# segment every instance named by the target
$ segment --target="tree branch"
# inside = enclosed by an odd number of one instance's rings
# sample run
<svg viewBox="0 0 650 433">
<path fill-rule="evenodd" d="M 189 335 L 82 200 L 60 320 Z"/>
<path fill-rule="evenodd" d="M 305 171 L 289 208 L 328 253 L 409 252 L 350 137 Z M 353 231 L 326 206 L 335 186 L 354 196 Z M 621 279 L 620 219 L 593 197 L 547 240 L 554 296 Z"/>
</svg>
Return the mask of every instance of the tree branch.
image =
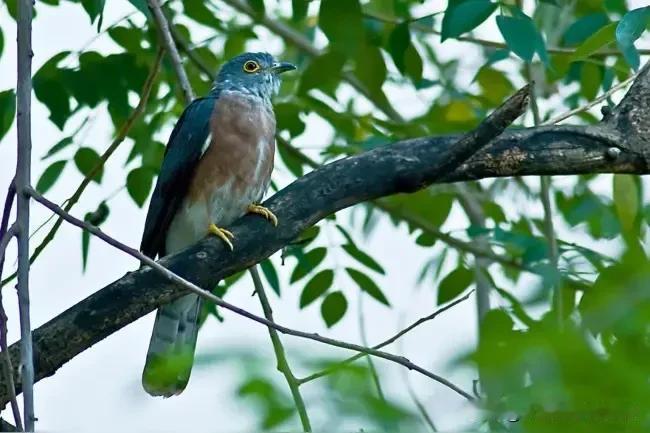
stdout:
<svg viewBox="0 0 650 433">
<path fill-rule="evenodd" d="M 333 346 L 377 356 L 391 361 L 416 371 L 450 388 L 472 402 L 473 397 L 446 379 L 415 364 L 403 357 L 353 344 L 321 336 L 318 334 L 299 331 L 279 325 L 269 320 L 256 315 L 227 302 L 194 284 L 173 271 L 130 247 L 105 234 L 96 227 L 68 214 L 55 203 L 51 202 L 34 190 L 29 187 L 29 193 L 31 197 L 52 211 L 63 217 L 66 221 L 95 235 L 109 244 L 139 260 L 150 267 L 147 271 L 153 270 L 175 286 L 176 290 L 182 293 L 189 291 L 223 308 L 261 324 L 286 334 L 316 341 Z M 96 314 L 95 310 L 91 310 L 90 315 Z M 179 297 L 175 295 L 171 300 Z"/>
<path fill-rule="evenodd" d="M 400 357 L 319 336 L 285 328 L 226 303 L 196 286 L 209 287 L 216 281 L 259 262 L 296 238 L 304 230 L 331 213 L 365 200 L 400 192 L 411 192 L 444 175 L 439 168 L 448 165 L 450 160 L 458 160 L 458 153 L 470 154 L 470 144 L 467 137 L 474 137 L 476 149 L 482 147 L 525 110 L 526 94 L 520 91 L 484 121 L 478 129 L 454 141 L 464 144 L 441 149 L 432 146 L 432 139 L 425 138 L 403 141 L 327 165 L 297 180 L 265 203 L 282 221 L 276 228 L 258 218 L 242 217 L 230 227 L 237 240 L 237 254 L 228 253 L 221 242 L 209 237 L 183 252 L 163 258 L 159 265 L 135 250 L 125 247 L 128 253 L 159 271 L 154 273 L 148 266 L 132 272 L 82 301 L 35 331 L 38 379 L 51 375 L 64 363 L 84 350 L 127 324 L 158 307 L 179 297 L 191 287 L 196 288 L 202 295 L 230 310 L 284 333 L 310 339 L 377 356 L 402 364 L 450 387 L 462 395 L 472 397 L 446 380 Z M 2 380 L 0 396 L 0 405 L 7 402 L 6 380 Z M 49 207 L 70 222 L 75 219 L 47 201 Z M 95 228 L 93 233 L 115 246 L 115 241 Z M 165 268 L 197 284 L 192 285 L 178 276 L 169 273 Z M 16 377 L 16 386 L 20 387 L 20 378 Z M 33 190 L 33 196 L 43 201 Z"/>
<path fill-rule="evenodd" d="M 378 350 L 394 342 L 415 328 L 426 322 L 434 319 L 439 315 L 452 308 L 469 298 L 469 297 L 473 292 L 473 289 L 465 295 L 457 299 L 445 306 L 435 311 L 431 314 L 421 318 L 386 340 L 372 347 L 374 349 Z M 358 353 L 336 364 L 298 380 L 300 384 L 306 383 L 325 376 L 335 372 L 342 367 L 355 361 L 366 355 L 362 353 Z"/>
<path fill-rule="evenodd" d="M 169 24 L 159 4 L 158 0 L 147 0 L 148 4 L 161 35 L 162 40 L 169 55 L 176 75 L 183 93 L 184 100 L 187 105 L 192 102 L 194 98 L 194 94 L 185 71 L 183 67 L 182 62 L 171 33 Z"/>
<path fill-rule="evenodd" d="M 277 369 L 284 375 L 291 392 L 302 426 L 304 432 L 312 432 L 310 420 L 301 394 L 299 388 L 300 383 L 297 380 L 289 366 L 284 347 L 277 332 L 274 328 L 270 327 L 268 329 L 277 361 Z M 250 267 L 250 273 L 254 282 L 255 290 L 262 306 L 263 312 L 267 320 L 274 322 L 273 311 L 267 296 L 256 265 Z"/>
<path fill-rule="evenodd" d="M 30 199 L 26 192 L 30 188 L 31 178 L 31 105 L 32 83 L 32 21 L 33 5 L 31 0 L 18 0 L 17 39 L 17 159 L 15 181 L 15 186 L 17 193 L 17 215 L 16 219 L 18 252 L 18 281 L 17 285 L 21 339 L 20 340 L 20 357 L 21 377 L 23 390 L 24 426 L 27 431 L 34 431 L 34 424 L 35 420 L 33 387 L 34 381 L 34 362 L 30 315 L 29 284 L 29 235 Z"/>
<path fill-rule="evenodd" d="M 264 203 L 281 219 L 277 229 L 258 218 L 246 215 L 229 227 L 237 239 L 237 254 L 232 254 L 215 238 L 207 238 L 186 250 L 162 259 L 161 264 L 199 286 L 210 287 L 214 282 L 257 263 L 293 240 L 308 227 L 331 213 L 360 202 L 399 192 L 409 192 L 436 179 L 440 182 L 472 180 L 487 177 L 516 175 L 569 174 L 608 172 L 649 173 L 650 133 L 650 78 L 647 65 L 619 106 L 605 122 L 588 126 L 554 126 L 507 131 L 493 141 L 488 148 L 479 151 L 451 173 L 444 176 L 436 169 L 454 153 L 457 137 L 429 137 L 401 141 L 325 165 L 297 180 Z M 68 360 L 119 329 L 161 305 L 187 293 L 177 281 L 145 267 L 128 274 L 95 293 L 34 331 L 38 380 L 51 375 Z M 331 344 L 330 339 L 284 328 L 256 316 L 253 320 L 286 333 Z M 412 363 L 386 353 L 368 352 L 414 368 Z M 7 380 L 1 380 L 0 405 L 8 401 Z M 364 352 L 364 348 L 347 344 L 343 347 Z M 10 347 L 11 359 L 16 359 L 17 347 Z M 231 306 L 238 314 L 249 314 Z"/>
</svg>

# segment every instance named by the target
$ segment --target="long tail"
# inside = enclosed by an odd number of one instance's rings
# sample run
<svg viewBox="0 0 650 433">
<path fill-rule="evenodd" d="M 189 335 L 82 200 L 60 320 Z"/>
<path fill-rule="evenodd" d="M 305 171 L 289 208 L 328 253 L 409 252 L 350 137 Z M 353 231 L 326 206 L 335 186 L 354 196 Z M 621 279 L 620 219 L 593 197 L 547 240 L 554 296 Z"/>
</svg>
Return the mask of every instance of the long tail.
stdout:
<svg viewBox="0 0 650 433">
<path fill-rule="evenodd" d="M 189 380 L 192 367 L 199 326 L 198 321 L 199 312 L 201 307 L 201 299 L 196 295 L 190 294 L 158 309 L 147 354 L 146 361 L 142 376 L 142 383 L 145 391 L 151 395 L 168 397 L 179 394 L 184 390 Z"/>
</svg>

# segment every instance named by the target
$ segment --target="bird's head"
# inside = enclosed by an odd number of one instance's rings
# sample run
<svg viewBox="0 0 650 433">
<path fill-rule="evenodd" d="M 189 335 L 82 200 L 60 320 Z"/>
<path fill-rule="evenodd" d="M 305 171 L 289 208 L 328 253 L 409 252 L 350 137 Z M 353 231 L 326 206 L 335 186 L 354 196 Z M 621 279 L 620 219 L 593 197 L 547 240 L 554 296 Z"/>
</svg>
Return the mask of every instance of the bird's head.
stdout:
<svg viewBox="0 0 650 433">
<path fill-rule="evenodd" d="M 213 89 L 221 91 L 240 91 L 258 96 L 266 100 L 270 100 L 273 95 L 278 91 L 280 83 L 280 74 L 297 68 L 291 63 L 276 61 L 271 54 L 263 52 L 258 53 L 244 53 L 230 60 L 222 66 L 215 81 Z"/>
</svg>

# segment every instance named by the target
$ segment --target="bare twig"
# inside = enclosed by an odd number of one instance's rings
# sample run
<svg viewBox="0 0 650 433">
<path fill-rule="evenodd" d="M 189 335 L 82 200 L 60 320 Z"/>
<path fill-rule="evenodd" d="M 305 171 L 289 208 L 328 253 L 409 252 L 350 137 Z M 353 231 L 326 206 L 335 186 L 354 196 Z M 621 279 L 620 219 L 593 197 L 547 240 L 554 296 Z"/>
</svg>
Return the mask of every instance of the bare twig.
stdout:
<svg viewBox="0 0 650 433">
<path fill-rule="evenodd" d="M 163 13 L 158 0 L 147 0 L 148 4 L 161 35 L 165 47 L 169 55 L 176 75 L 183 93 L 183 96 L 186 104 L 191 103 L 194 98 L 194 94 L 185 71 L 183 67 L 182 62 L 170 30 L 170 26 L 164 14 Z"/>
<path fill-rule="evenodd" d="M 8 379 L 9 392 L 10 404 L 17 431 L 23 431 L 23 426 L 19 407 L 17 401 L 15 390 L 15 386 L 13 378 L 13 369 L 8 349 L 7 334 L 7 326 L 8 318 L 4 308 L 2 294 L 0 289 L 0 347 L 2 359 L 2 364 L 5 375 Z M 2 228 L 2 234 L 0 237 L 0 276 L 2 272 L 2 267 L 7 247 L 10 241 L 16 234 L 16 224 L 7 229 Z M 7 203 L 11 202 L 10 197 L 14 196 L 10 194 L 7 198 Z"/>
<path fill-rule="evenodd" d="M 11 212 L 16 193 L 15 184 L 15 177 L 11 182 L 8 188 L 4 204 L 2 219 L 0 223 L 0 242 L 5 246 L 0 249 L 0 277 L 1 279 L 4 264 L 5 252 L 6 247 L 9 241 L 8 238 L 5 242 L 6 235 L 9 239 L 11 236 L 7 236 L 7 232 L 9 224 L 9 220 Z"/>
<path fill-rule="evenodd" d="M 558 123 L 580 113 L 587 111 L 593 107 L 604 101 L 618 91 L 623 89 L 634 82 L 640 71 L 631 76 L 627 79 L 610 88 L 609 90 L 585 105 L 569 111 L 547 121 L 540 123 L 540 126 L 544 126 L 553 125 Z"/>
<path fill-rule="evenodd" d="M 144 111 L 150 97 L 152 89 L 159 71 L 165 49 L 161 47 L 158 51 L 153 65 L 143 86 L 138 104 L 121 127 L 113 141 L 100 157 L 100 160 L 94 168 L 86 175 L 73 194 L 65 201 L 64 209 L 67 213 L 74 207 L 87 187 L 95 176 L 104 166 L 108 160 L 125 140 L 127 135 Z M 62 217 L 57 220 L 38 246 L 35 249 L 30 258 L 30 263 L 33 263 L 54 238 L 60 227 L 63 221 Z M 15 278 L 16 272 L 0 282 L 0 287 L 2 287 Z"/>
<path fill-rule="evenodd" d="M 124 244 L 107 235 L 96 227 L 74 217 L 30 187 L 26 191 L 37 201 L 52 211 L 63 217 L 66 221 L 93 234 L 112 246 L 124 252 L 150 267 L 171 281 L 209 301 L 219 306 L 263 325 L 274 329 L 282 333 L 319 342 L 330 345 L 382 358 L 401 365 L 409 369 L 414 370 L 446 386 L 470 401 L 474 401 L 474 397 L 446 379 L 415 364 L 404 357 L 355 344 L 341 341 L 319 335 L 315 333 L 309 333 L 292 329 L 275 323 L 227 302 L 181 277 L 171 271 L 135 249 Z"/>
<path fill-rule="evenodd" d="M 439 315 L 452 308 L 467 299 L 473 293 L 473 289 L 465 295 L 425 317 L 421 318 L 388 339 L 372 347 L 373 350 L 378 350 L 392 343 L 423 323 L 434 319 Z M 341 368 L 341 367 L 353 362 L 366 355 L 366 353 L 358 353 L 334 365 L 305 377 L 298 380 L 300 384 L 308 382 L 330 374 Z"/>
<path fill-rule="evenodd" d="M 34 375 L 33 354 L 30 315 L 29 286 L 29 235 L 30 199 L 26 190 L 30 189 L 31 169 L 31 104 L 32 82 L 31 70 L 32 66 L 32 19 L 33 5 L 31 0 L 18 0 L 17 43 L 17 156 L 15 184 L 17 195 L 17 220 L 18 266 L 18 295 L 21 337 L 21 366 L 23 389 L 24 417 L 24 426 L 27 431 L 34 431 L 34 397 L 33 393 Z"/>
<path fill-rule="evenodd" d="M 310 420 L 299 388 L 299 384 L 290 367 L 287 360 L 285 350 L 277 331 L 270 326 L 268 329 L 277 361 L 277 369 L 284 375 L 291 392 L 302 426 L 304 432 L 312 432 Z M 272 307 L 267 296 L 256 265 L 249 270 L 252 277 L 257 295 L 259 298 L 265 316 L 267 320 L 274 322 Z"/>
</svg>

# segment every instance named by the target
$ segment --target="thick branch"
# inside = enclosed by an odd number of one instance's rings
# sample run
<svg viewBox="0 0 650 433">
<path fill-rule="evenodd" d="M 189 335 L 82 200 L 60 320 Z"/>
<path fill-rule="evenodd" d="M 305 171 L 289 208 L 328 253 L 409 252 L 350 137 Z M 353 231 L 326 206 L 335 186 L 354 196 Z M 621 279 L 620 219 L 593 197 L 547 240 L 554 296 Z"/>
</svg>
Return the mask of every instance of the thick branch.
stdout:
<svg viewBox="0 0 650 433">
<path fill-rule="evenodd" d="M 451 173 L 441 178 L 437 168 L 450 159 L 457 137 L 431 137 L 402 141 L 326 165 L 297 180 L 264 203 L 280 218 L 280 225 L 275 228 L 258 218 L 245 216 L 230 227 L 237 239 L 237 253 L 232 255 L 217 239 L 207 238 L 184 251 L 161 260 L 161 264 L 201 287 L 211 287 L 214 282 L 257 263 L 293 240 L 304 230 L 326 216 L 343 208 L 363 201 L 401 192 L 410 192 L 437 179 L 441 182 L 473 180 L 485 177 L 517 175 L 570 174 L 606 172 L 650 173 L 643 152 L 644 147 L 650 150 L 650 113 L 641 108 L 629 107 L 628 100 L 647 101 L 650 97 L 650 78 L 646 67 L 630 92 L 609 120 L 600 125 L 579 127 L 574 126 L 541 127 L 506 132 Z M 177 284 L 146 267 L 127 274 L 69 309 L 34 331 L 38 379 L 51 375 L 69 359 L 136 319 L 185 293 Z M 6 404 L 8 392 L 4 388 L 0 393 L 0 403 Z M 13 358 L 17 355 L 15 344 L 10 350 Z"/>
<path fill-rule="evenodd" d="M 227 276 L 251 266 L 267 257 L 300 235 L 304 230 L 328 215 L 362 201 L 401 192 L 412 192 L 442 177 L 441 167 L 448 167 L 449 161 L 462 162 L 461 153 L 466 158 L 496 136 L 525 110 L 527 93 L 520 91 L 483 122 L 479 128 L 454 141 L 457 145 L 440 148 L 432 147 L 434 139 L 426 138 L 404 141 L 329 164 L 297 180 L 265 203 L 281 220 L 277 228 L 258 218 L 243 217 L 230 227 L 237 238 L 237 254 L 227 252 L 222 243 L 208 237 L 185 251 L 162 259 L 160 263 L 173 272 L 201 287 L 208 287 Z M 185 290 L 178 280 L 145 267 L 128 274 L 77 304 L 35 331 L 37 379 L 53 374 L 63 364 L 87 348 L 152 310 L 181 296 Z M 447 381 L 401 358 L 346 343 L 343 347 L 372 354 L 406 365 L 463 393 Z M 277 331 L 331 343 L 331 339 L 276 326 Z M 6 404 L 8 394 L 5 381 L 0 392 L 0 404 Z M 234 311 L 251 318 L 250 313 L 238 311 L 235 307 Z M 271 322 L 254 319 L 268 326 Z M 9 350 L 15 356 L 15 346 Z M 15 384 L 20 387 L 19 377 Z"/>
</svg>

